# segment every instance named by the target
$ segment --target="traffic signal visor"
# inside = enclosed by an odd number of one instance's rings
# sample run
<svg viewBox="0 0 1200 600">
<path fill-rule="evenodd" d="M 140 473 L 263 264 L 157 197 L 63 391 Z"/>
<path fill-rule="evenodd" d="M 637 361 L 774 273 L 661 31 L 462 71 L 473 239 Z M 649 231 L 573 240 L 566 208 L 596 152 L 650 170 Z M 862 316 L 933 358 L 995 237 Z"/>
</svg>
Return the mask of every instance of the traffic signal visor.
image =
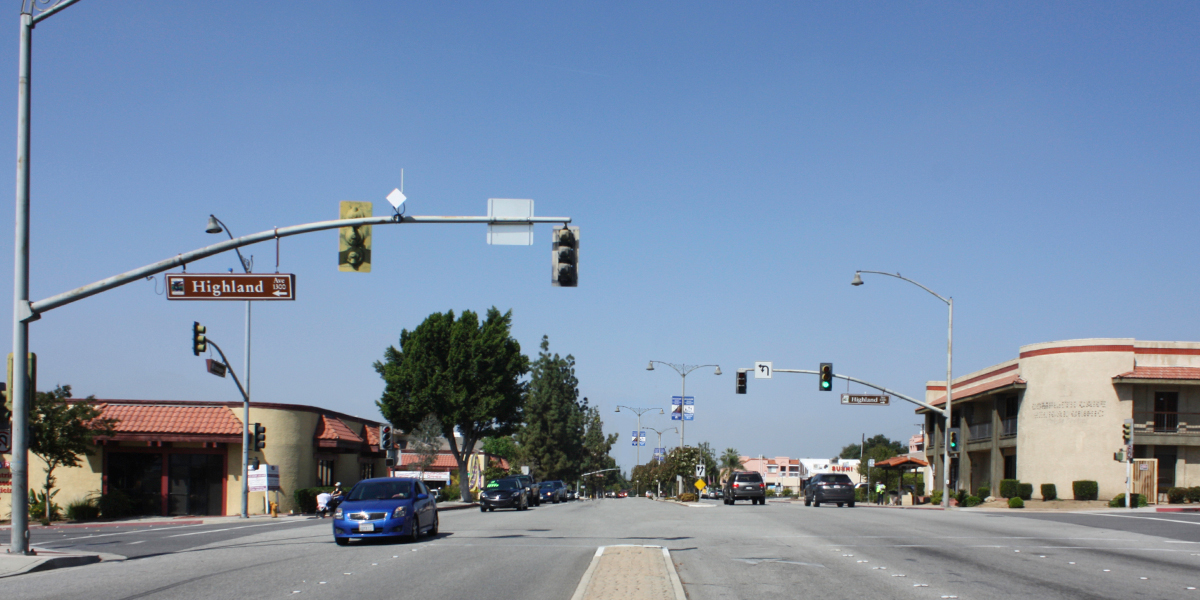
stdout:
<svg viewBox="0 0 1200 600">
<path fill-rule="evenodd" d="M 198 356 L 207 350 L 206 327 L 194 321 L 193 328 L 193 351 L 195 356 Z"/>
</svg>

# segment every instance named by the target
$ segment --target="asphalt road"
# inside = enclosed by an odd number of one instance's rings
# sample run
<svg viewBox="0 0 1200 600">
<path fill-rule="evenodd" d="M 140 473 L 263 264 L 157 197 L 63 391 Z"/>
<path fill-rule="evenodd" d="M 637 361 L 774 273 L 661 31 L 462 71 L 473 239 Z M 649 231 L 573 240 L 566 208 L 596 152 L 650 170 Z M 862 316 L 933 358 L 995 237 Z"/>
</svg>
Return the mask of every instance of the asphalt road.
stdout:
<svg viewBox="0 0 1200 600">
<path fill-rule="evenodd" d="M 319 520 L 308 518 L 288 518 L 276 519 L 256 518 L 248 521 L 230 519 L 222 523 L 194 524 L 133 524 L 125 526 L 108 524 L 92 527 L 66 527 L 34 528 L 30 530 L 31 545 L 36 548 L 73 550 L 120 555 L 132 559 L 183 551 L 204 545 L 236 539 L 259 532 L 265 528 L 278 529 L 310 526 Z"/>
<path fill-rule="evenodd" d="M 632 498 L 540 506 L 524 512 L 447 511 L 441 514 L 441 535 L 414 543 L 332 544 L 329 521 L 302 521 L 262 527 L 208 532 L 205 526 L 191 528 L 197 535 L 169 538 L 189 530 L 113 532 L 119 547 L 161 546 L 137 559 L 25 575 L 4 580 L 5 596 L 20 598 L 166 599 L 271 597 L 320 595 L 353 598 L 569 598 L 599 545 L 649 544 L 669 547 L 689 598 L 696 600 L 784 596 L 840 598 L 1200 598 L 1200 563 L 1200 515 L 999 513 L 820 507 L 781 503 L 693 508 Z M 68 541 L 62 543 L 98 543 L 101 538 Z"/>
</svg>

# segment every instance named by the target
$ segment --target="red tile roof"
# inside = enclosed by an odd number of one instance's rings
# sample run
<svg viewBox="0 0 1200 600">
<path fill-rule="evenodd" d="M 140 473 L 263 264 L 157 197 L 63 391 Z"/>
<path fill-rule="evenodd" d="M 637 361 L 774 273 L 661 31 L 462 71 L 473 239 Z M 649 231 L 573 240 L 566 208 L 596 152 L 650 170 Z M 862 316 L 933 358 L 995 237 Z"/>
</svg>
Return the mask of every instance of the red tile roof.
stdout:
<svg viewBox="0 0 1200 600">
<path fill-rule="evenodd" d="M 900 455 L 884 460 L 875 462 L 875 467 L 888 468 L 913 467 L 924 467 L 930 465 L 927 461 L 912 457 Z"/>
<path fill-rule="evenodd" d="M 229 408 L 221 406 L 168 406 L 146 405 L 100 404 L 101 418 L 110 418 L 116 420 L 115 429 L 116 434 L 172 434 L 195 435 L 242 435 L 243 429 L 242 423 Z"/>
<path fill-rule="evenodd" d="M 1133 371 L 1120 374 L 1114 377 L 1114 379 L 1147 379 L 1170 380 L 1200 380 L 1200 368 L 1194 367 L 1148 367 L 1136 366 Z"/>
<path fill-rule="evenodd" d="M 1012 385 L 1023 385 L 1028 383 L 1015 374 L 1009 376 L 994 380 L 964 389 L 954 388 L 953 391 L 954 400 L 959 401 L 985 392 Z M 929 403 L 936 406 L 945 403 L 945 394 Z"/>
<path fill-rule="evenodd" d="M 380 442 L 379 431 L 379 427 L 367 425 L 365 428 L 366 436 L 368 445 L 379 446 Z"/>
<path fill-rule="evenodd" d="M 429 469 L 451 468 L 457 469 L 457 463 L 452 453 L 438 453 Z M 420 461 L 419 455 L 405 451 L 402 456 L 402 466 L 411 466 Z"/>
<path fill-rule="evenodd" d="M 318 440 L 326 440 L 363 443 L 363 439 L 352 431 L 344 422 L 339 419 L 322 415 L 314 437 Z"/>
</svg>

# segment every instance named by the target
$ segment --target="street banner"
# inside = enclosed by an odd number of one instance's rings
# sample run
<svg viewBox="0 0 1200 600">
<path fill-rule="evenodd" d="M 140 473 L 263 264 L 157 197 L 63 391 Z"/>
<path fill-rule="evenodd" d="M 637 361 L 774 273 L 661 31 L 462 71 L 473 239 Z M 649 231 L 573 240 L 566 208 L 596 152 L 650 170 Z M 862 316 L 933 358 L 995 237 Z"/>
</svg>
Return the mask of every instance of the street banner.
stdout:
<svg viewBox="0 0 1200 600">
<path fill-rule="evenodd" d="M 688 396 L 689 397 L 672 396 L 672 409 L 671 420 L 694 420 L 694 397 Z"/>
</svg>

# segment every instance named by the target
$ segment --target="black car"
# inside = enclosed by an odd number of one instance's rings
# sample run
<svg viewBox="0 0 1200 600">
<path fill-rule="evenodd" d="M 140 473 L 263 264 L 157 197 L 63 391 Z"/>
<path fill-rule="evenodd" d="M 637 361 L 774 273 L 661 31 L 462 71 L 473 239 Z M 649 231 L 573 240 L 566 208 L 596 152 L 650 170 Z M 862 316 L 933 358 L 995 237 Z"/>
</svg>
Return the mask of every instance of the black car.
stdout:
<svg viewBox="0 0 1200 600">
<path fill-rule="evenodd" d="M 846 505 L 853 508 L 855 504 L 855 486 L 846 474 L 839 474 L 825 473 L 815 475 L 808 480 L 805 489 L 805 506 L 812 506 L 819 507 L 822 502 L 836 503 L 838 507 Z"/>
<path fill-rule="evenodd" d="M 525 489 L 531 505 L 534 506 L 539 506 L 541 502 L 541 495 L 540 484 L 536 483 L 530 475 L 519 474 L 510 477 L 520 481 Z"/>
<path fill-rule="evenodd" d="M 753 504 L 765 504 L 765 486 L 761 474 L 754 472 L 734 472 L 724 486 L 724 503 L 731 506 L 738 500 L 750 499 Z"/>
<path fill-rule="evenodd" d="M 539 483 L 540 489 L 540 500 L 546 501 L 552 503 L 559 503 L 567 500 L 565 484 L 559 480 L 544 481 Z"/>
<path fill-rule="evenodd" d="M 479 503 L 481 512 L 493 511 L 497 508 L 512 508 L 519 511 L 528 509 L 530 503 L 528 494 L 521 481 L 515 478 L 503 478 L 488 482 L 480 494 Z"/>
</svg>

